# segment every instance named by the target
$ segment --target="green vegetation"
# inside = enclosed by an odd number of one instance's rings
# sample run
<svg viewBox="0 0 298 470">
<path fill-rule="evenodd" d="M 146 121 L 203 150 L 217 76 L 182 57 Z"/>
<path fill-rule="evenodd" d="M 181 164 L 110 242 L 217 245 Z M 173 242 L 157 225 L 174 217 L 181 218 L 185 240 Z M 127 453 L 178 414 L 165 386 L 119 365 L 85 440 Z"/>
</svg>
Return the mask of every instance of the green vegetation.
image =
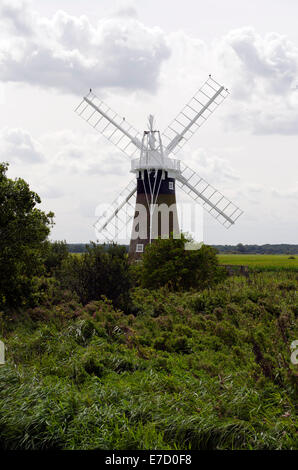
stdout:
<svg viewBox="0 0 298 470">
<path fill-rule="evenodd" d="M 24 180 L 19 178 L 15 180 L 9 179 L 6 174 L 9 164 L 1 163 L 0 168 L 0 272 L 0 308 L 15 307 L 22 305 L 31 305 L 38 301 L 39 281 L 38 277 L 44 272 L 43 244 L 49 234 L 52 223 L 53 213 L 46 214 L 35 207 L 40 201 L 39 195 L 30 190 L 29 186 Z"/>
<path fill-rule="evenodd" d="M 188 290 L 191 288 L 200 288 L 213 285 L 221 279 L 225 277 L 225 272 L 219 267 L 215 249 L 211 247 L 203 245 L 200 250 L 185 250 L 185 242 L 191 241 L 182 235 L 181 239 L 175 239 L 171 238 L 157 241 L 147 246 L 144 254 L 142 258 L 142 265 L 140 270 L 141 286 L 149 288 L 158 288 L 167 285 L 175 290 Z"/>
<path fill-rule="evenodd" d="M 104 299 L 83 305 L 65 293 L 59 301 L 48 299 L 48 304 L 6 318 L 1 324 L 7 348 L 8 363 L 0 368 L 0 447 L 13 449 L 297 449 L 297 416 L 295 408 L 297 397 L 297 370 L 290 362 L 290 343 L 298 337 L 297 321 L 298 307 L 296 294 L 298 277 L 294 274 L 258 274 L 249 279 L 231 278 L 215 287 L 198 292 L 172 292 L 164 288 L 151 291 L 139 287 L 132 290 L 132 313 L 126 315 L 112 307 L 110 301 Z"/>
<path fill-rule="evenodd" d="M 235 276 L 226 278 L 226 270 L 219 267 L 215 249 L 205 246 L 197 251 L 184 251 L 183 240 L 160 240 L 146 248 L 142 263 L 129 265 L 125 247 L 114 245 L 98 246 L 91 243 L 79 257 L 70 255 L 65 242 L 50 243 L 47 238 L 53 215 L 44 213 L 35 206 L 41 201 L 23 180 L 9 180 L 6 176 L 7 165 L 2 165 L 0 175 L 0 269 L 0 335 L 6 346 L 6 364 L 0 367 L 0 449 L 128 449 L 298 449 L 296 400 L 298 395 L 297 366 L 290 362 L 290 345 L 298 336 L 297 272 L 291 268 L 291 272 L 252 272 L 248 278 Z M 296 259 L 288 259 L 288 263 L 296 263 Z"/>
<path fill-rule="evenodd" d="M 44 264 L 47 275 L 54 275 L 58 273 L 62 266 L 62 263 L 66 261 L 69 257 L 69 253 L 67 245 L 65 241 L 59 241 L 51 242 L 46 240 L 43 245 Z"/>
<path fill-rule="evenodd" d="M 67 256 L 61 264 L 57 274 L 59 280 L 62 288 L 69 289 L 76 295 L 83 304 L 85 304 L 92 300 L 100 299 L 103 294 L 113 301 L 114 306 L 119 307 L 126 311 L 129 300 L 129 289 L 131 286 L 128 257 L 125 248 L 114 244 L 105 246 L 100 246 L 93 243 L 87 247 L 87 251 L 79 256 Z"/>
<path fill-rule="evenodd" d="M 287 271 L 298 272 L 298 256 L 292 255 L 258 255 L 244 254 L 240 255 L 234 254 L 227 255 L 223 254 L 219 254 L 218 257 L 219 263 L 225 265 L 247 265 L 251 271 Z"/>
</svg>

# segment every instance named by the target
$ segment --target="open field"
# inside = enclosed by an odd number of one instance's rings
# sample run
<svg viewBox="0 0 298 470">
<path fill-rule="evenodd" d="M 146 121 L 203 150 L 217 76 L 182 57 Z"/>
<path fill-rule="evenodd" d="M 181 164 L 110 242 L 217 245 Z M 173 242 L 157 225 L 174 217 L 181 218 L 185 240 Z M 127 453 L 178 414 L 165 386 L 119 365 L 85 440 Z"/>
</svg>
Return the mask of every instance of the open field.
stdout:
<svg viewBox="0 0 298 470">
<path fill-rule="evenodd" d="M 298 255 L 269 255 L 247 254 L 219 254 L 218 256 L 219 264 L 224 265 L 232 265 L 239 266 L 244 265 L 249 267 L 250 271 L 283 271 L 298 272 Z M 70 253 L 74 256 L 81 256 L 82 253 Z"/>
<path fill-rule="evenodd" d="M 240 254 L 242 255 L 235 254 L 223 255 L 218 255 L 219 263 L 229 265 L 245 265 L 252 269 L 273 271 L 279 270 L 294 271 L 298 271 L 298 255 L 295 256 L 294 259 L 290 259 L 290 255 L 262 255 Z"/>
</svg>

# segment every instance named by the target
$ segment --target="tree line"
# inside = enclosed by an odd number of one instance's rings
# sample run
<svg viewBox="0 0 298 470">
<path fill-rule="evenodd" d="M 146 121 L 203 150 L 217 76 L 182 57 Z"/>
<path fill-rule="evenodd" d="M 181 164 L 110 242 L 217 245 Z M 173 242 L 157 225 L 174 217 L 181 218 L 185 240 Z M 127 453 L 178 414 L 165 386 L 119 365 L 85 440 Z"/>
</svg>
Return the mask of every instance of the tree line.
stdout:
<svg viewBox="0 0 298 470">
<path fill-rule="evenodd" d="M 249 245 L 245 245 L 241 243 L 235 245 L 212 245 L 219 253 L 226 254 L 269 254 L 267 255 L 276 254 L 286 254 L 293 255 L 298 254 L 298 244 L 279 244 Z"/>
<path fill-rule="evenodd" d="M 211 245 L 218 253 L 223 254 L 285 254 L 293 255 L 298 254 L 298 244 L 265 244 L 261 245 L 251 244 L 245 245 L 240 243 L 236 245 Z M 70 253 L 82 253 L 87 251 L 88 244 L 80 243 L 67 243 L 67 247 Z M 128 253 L 129 246 L 124 244 L 123 246 Z"/>
</svg>

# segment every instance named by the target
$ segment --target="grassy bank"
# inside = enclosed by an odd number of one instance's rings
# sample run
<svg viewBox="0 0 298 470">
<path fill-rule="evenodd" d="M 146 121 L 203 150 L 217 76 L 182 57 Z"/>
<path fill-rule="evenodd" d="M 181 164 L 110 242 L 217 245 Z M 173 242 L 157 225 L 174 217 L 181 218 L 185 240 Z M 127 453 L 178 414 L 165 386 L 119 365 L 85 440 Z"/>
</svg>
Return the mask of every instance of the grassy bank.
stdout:
<svg viewBox="0 0 298 470">
<path fill-rule="evenodd" d="M 7 365 L 0 367 L 0 448 L 16 449 L 297 449 L 297 367 L 290 363 L 290 345 L 298 336 L 297 274 L 293 273 L 268 274 L 264 273 L 245 278 L 231 278 L 214 288 L 198 292 L 170 293 L 165 288 L 154 291 L 138 288 L 133 291 L 131 313 L 126 315 L 114 309 L 107 300 L 92 302 L 84 307 L 65 293 L 65 298 L 55 304 L 33 309 L 2 319 L 1 326 L 7 349 Z"/>
</svg>

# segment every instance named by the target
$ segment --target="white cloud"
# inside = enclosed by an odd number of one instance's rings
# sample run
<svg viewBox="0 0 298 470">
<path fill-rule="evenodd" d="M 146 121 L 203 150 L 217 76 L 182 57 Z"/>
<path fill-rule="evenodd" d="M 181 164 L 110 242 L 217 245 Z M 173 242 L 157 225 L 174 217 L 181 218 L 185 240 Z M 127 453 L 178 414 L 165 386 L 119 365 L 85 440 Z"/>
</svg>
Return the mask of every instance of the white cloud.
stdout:
<svg viewBox="0 0 298 470">
<path fill-rule="evenodd" d="M 230 32 L 224 39 L 225 45 L 230 47 L 234 52 L 237 64 L 245 77 L 248 74 L 253 83 L 257 85 L 258 78 L 266 79 L 263 83 L 264 88 L 276 94 L 281 94 L 288 93 L 293 83 L 297 76 L 298 54 L 298 48 L 284 36 L 276 33 L 269 33 L 262 37 L 251 27 L 245 27 Z"/>
<path fill-rule="evenodd" d="M 86 132 L 82 134 L 68 130 L 46 134 L 42 136 L 37 140 L 26 130 L 17 128 L 4 128 L 0 133 L 0 161 L 7 161 L 14 164 L 23 165 L 39 163 L 44 163 L 47 167 L 47 171 L 51 174 L 62 172 L 66 174 L 103 175 L 104 176 L 113 175 L 118 176 L 129 172 L 129 164 L 121 151 L 113 147 L 110 143 L 106 142 L 103 137 L 98 134 L 90 132 Z M 52 188 L 49 192 L 53 193 Z"/>
<path fill-rule="evenodd" d="M 298 183 L 297 181 L 296 186 L 286 189 L 283 190 L 274 188 L 272 191 L 273 196 L 283 199 L 290 199 L 294 200 L 294 202 L 298 203 Z"/>
<path fill-rule="evenodd" d="M 115 10 L 111 16 L 120 17 L 132 17 L 137 18 L 138 16 L 137 11 L 134 5 L 132 3 L 131 5 L 127 4 L 121 7 L 120 5 L 119 9 Z"/>
<path fill-rule="evenodd" d="M 231 85 L 232 110 L 229 114 L 227 124 L 230 128 L 250 131 L 256 134 L 298 134 L 298 94 L 296 88 L 298 73 L 298 49 L 286 36 L 275 33 L 269 33 L 263 36 L 259 34 L 251 27 L 246 27 L 230 31 L 216 47 L 218 56 L 227 72 Z"/>
<path fill-rule="evenodd" d="M 298 92 L 296 87 L 298 74 L 298 49 L 286 36 L 275 33 L 261 35 L 251 27 L 244 27 L 233 30 L 209 45 L 198 37 L 191 37 L 182 30 L 167 34 L 159 28 L 145 26 L 138 18 L 134 7 L 124 7 L 111 16 L 94 23 L 86 16 L 74 16 L 59 10 L 49 19 L 33 11 L 24 0 L 12 3 L 5 0 L 2 6 L 2 38 L 0 42 L 0 80 L 7 82 L 23 82 L 82 95 L 90 87 L 99 90 L 115 89 L 156 91 L 160 83 L 173 94 L 173 90 L 189 88 L 195 92 L 198 66 L 206 72 L 215 70 L 227 83 L 232 91 L 229 111 L 225 123 L 229 129 L 237 129 L 259 134 L 298 134 Z M 168 60 L 172 54 L 173 60 Z"/>
<path fill-rule="evenodd" d="M 1 15 L 3 22 L 7 24 L 8 27 L 12 28 L 14 34 L 23 36 L 22 35 L 26 36 L 31 34 L 31 25 L 34 20 L 32 12 L 30 8 L 28 8 L 28 2 L 21 0 L 17 1 L 11 0 L 9 1 L 3 1 L 1 7 Z"/>
<path fill-rule="evenodd" d="M 17 128 L 9 129 L 11 128 L 5 128 L 0 131 L 0 160 L 3 161 L 20 162 L 33 164 L 42 162 L 44 158 L 43 152 L 40 144 L 25 130 Z"/>
<path fill-rule="evenodd" d="M 0 22 L 0 80 L 3 86 L 3 117 L 1 125 L 10 126 L 0 133 L 1 160 L 11 160 L 9 172 L 22 177 L 39 193 L 46 208 L 56 213 L 56 224 L 53 237 L 76 241 L 87 240 L 93 236 L 92 219 L 97 204 L 112 201 L 131 178 L 129 164 L 117 150 L 71 112 L 77 103 L 77 96 L 56 96 L 50 89 L 82 95 L 91 86 L 114 109 L 129 120 L 141 131 L 145 126 L 145 115 L 156 112 L 158 128 L 163 129 L 195 92 L 209 74 L 229 88 L 232 94 L 177 157 L 182 159 L 219 190 L 246 212 L 228 232 L 216 223 L 210 232 L 215 241 L 271 241 L 275 238 L 292 241 L 298 229 L 292 205 L 297 201 L 295 148 L 298 132 L 297 47 L 285 36 L 274 33 L 266 34 L 247 27 L 234 30 L 207 43 L 200 30 L 191 37 L 185 23 L 181 21 L 181 30 L 168 32 L 152 26 L 157 21 L 162 24 L 162 18 L 141 16 L 145 8 L 139 7 L 140 17 L 132 6 L 123 8 L 110 16 L 96 20 L 90 15 L 75 16 L 73 12 L 84 8 L 70 7 L 66 1 L 62 2 L 71 14 L 60 11 L 45 17 L 56 8 L 49 2 L 34 3 L 39 12 L 15 2 L 0 1 L 3 6 Z M 230 132 L 225 132 L 222 124 L 227 125 Z M 277 134 L 292 135 L 291 139 Z M 105 9 L 99 6 L 96 14 Z M 63 130 L 66 125 L 74 130 Z"/>
<path fill-rule="evenodd" d="M 64 190 L 56 184 L 49 184 L 45 182 L 42 183 L 36 186 L 36 190 L 38 194 L 42 195 L 42 200 L 43 198 L 50 199 L 61 199 L 65 194 Z"/>
<path fill-rule="evenodd" d="M 52 171 L 62 171 L 68 173 L 72 173 L 90 175 L 120 175 L 129 170 L 128 163 L 120 150 L 119 150 L 109 143 L 100 135 L 91 131 L 91 132 L 76 133 L 70 130 L 66 130 L 60 132 L 52 133 L 42 136 L 40 140 L 42 146 L 47 149 L 48 160 L 50 163 Z"/>
<path fill-rule="evenodd" d="M 98 88 L 107 87 L 117 87 L 134 90 L 139 88 L 154 92 L 158 85 L 159 73 L 162 62 L 168 58 L 170 54 L 165 35 L 162 30 L 156 27 L 147 27 L 131 14 L 119 15 L 102 19 L 94 26 L 86 16 L 75 17 L 58 10 L 51 19 L 35 14 L 30 16 L 29 8 L 23 2 L 15 3 L 12 8 L 6 0 L 2 7 L 2 16 L 1 25 L 4 32 L 0 45 L 0 80 L 10 82 L 23 82 L 80 94 L 88 87 Z M 13 28 L 7 38 L 7 24 L 13 24 Z"/>
<path fill-rule="evenodd" d="M 216 186 L 225 185 L 230 185 L 239 180 L 239 176 L 231 166 L 227 159 L 222 158 L 214 154 L 210 154 L 206 149 L 200 148 L 190 154 L 190 158 L 187 159 L 187 164 L 189 164 L 192 169 L 197 171 L 200 176 L 207 180 L 211 184 Z"/>
</svg>

